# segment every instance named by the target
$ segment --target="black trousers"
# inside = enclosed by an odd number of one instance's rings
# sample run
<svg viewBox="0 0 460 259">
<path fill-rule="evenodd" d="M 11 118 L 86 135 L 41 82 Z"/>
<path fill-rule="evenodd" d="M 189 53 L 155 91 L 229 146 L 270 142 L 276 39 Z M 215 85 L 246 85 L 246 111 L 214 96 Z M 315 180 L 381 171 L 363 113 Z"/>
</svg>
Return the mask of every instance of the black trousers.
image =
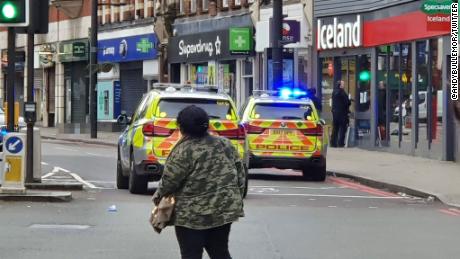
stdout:
<svg viewBox="0 0 460 259">
<path fill-rule="evenodd" d="M 345 145 L 345 137 L 348 125 L 348 119 L 344 116 L 334 116 L 333 121 L 333 126 L 331 140 L 331 146 L 334 147 L 344 147 Z"/>
<path fill-rule="evenodd" d="M 219 227 L 203 230 L 196 230 L 178 226 L 175 227 L 176 236 L 179 244 L 182 259 L 202 259 L 203 249 L 205 249 L 211 259 L 231 259 L 231 257 L 228 248 L 228 243 L 231 224 L 227 224 Z"/>
</svg>

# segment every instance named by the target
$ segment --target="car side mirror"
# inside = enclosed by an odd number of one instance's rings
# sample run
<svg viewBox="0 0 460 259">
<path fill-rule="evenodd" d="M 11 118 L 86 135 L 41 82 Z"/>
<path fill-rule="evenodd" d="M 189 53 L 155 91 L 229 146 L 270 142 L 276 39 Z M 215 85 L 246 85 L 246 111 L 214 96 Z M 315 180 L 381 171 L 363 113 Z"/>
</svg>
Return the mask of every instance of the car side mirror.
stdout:
<svg viewBox="0 0 460 259">
<path fill-rule="evenodd" d="M 320 119 L 319 122 L 320 124 L 324 126 L 325 124 L 326 126 L 326 121 L 324 119 Z"/>
<path fill-rule="evenodd" d="M 131 122 L 131 117 L 129 117 L 125 114 L 122 114 L 118 116 L 117 120 L 117 124 L 122 126 L 129 125 Z"/>
</svg>

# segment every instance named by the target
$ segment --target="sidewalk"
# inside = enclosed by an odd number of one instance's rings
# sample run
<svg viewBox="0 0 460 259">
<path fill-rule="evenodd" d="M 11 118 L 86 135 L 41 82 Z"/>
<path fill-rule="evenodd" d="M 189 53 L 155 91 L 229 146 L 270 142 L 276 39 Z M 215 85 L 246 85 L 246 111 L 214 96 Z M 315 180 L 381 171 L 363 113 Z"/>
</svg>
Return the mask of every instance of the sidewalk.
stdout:
<svg viewBox="0 0 460 259">
<path fill-rule="evenodd" d="M 447 205 L 460 207 L 460 164 L 415 157 L 399 154 L 395 154 L 384 152 L 371 151 L 354 148 L 339 149 L 335 148 L 328 148 L 327 171 L 338 176 L 348 177 L 363 183 L 374 187 L 385 188 L 395 192 L 403 192 L 410 195 L 425 197 L 431 196 L 435 197 Z M 43 138 L 63 140 L 68 141 L 117 146 L 117 141 L 120 133 L 98 132 L 98 139 L 91 139 L 88 134 L 56 134 L 56 129 L 42 128 L 41 133 Z"/>
<path fill-rule="evenodd" d="M 329 172 L 334 173 L 338 176 L 345 176 L 353 178 L 358 181 L 378 187 L 386 188 L 392 191 L 405 193 L 425 197 L 432 196 L 437 198 L 445 204 L 452 206 L 460 207 L 460 165 L 452 162 L 447 162 L 384 152 L 371 151 L 354 148 L 340 149 L 328 148 L 328 160 L 327 168 Z"/>
<path fill-rule="evenodd" d="M 97 139 L 91 139 L 89 134 L 61 134 L 57 133 L 57 128 L 45 128 L 41 127 L 40 130 L 41 135 L 43 139 L 52 139 L 68 141 L 73 142 L 82 142 L 90 144 L 95 144 L 112 146 L 116 147 L 118 142 L 118 138 L 121 134 L 118 132 L 98 132 Z"/>
</svg>

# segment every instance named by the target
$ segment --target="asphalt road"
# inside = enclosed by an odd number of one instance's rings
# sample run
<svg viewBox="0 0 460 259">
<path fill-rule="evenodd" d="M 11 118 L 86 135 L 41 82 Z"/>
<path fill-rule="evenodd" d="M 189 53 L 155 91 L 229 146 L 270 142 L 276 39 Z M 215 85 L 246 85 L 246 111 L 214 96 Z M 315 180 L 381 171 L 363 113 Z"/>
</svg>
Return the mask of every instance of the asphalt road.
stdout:
<svg viewBox="0 0 460 259">
<path fill-rule="evenodd" d="M 460 258 L 460 212 L 436 203 L 366 187 L 341 178 L 329 177 L 325 183 L 304 182 L 296 171 L 270 170 L 251 170 L 250 191 L 245 203 L 246 217 L 233 225 L 230 241 L 231 254 L 237 259 L 260 259 L 283 258 L 289 259 L 326 258 L 364 258 Z M 72 174 L 85 184 L 85 191 L 73 192 L 74 200 L 69 203 L 0 202 L 0 258 L 157 258 L 161 259 L 180 258 L 173 228 L 168 228 L 160 235 L 153 232 L 147 221 L 151 207 L 150 195 L 130 195 L 127 190 L 115 190 L 115 171 L 116 149 L 111 147 L 46 141 L 43 145 L 43 174 L 52 179 L 58 172 Z M 114 204 L 117 211 L 108 211 Z"/>
</svg>

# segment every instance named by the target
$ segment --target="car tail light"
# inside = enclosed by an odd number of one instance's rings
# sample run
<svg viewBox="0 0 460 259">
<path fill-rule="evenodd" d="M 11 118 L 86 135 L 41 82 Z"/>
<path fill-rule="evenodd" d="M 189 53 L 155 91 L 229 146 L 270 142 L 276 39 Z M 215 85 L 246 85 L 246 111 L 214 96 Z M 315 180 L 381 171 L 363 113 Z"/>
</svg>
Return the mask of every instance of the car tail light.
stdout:
<svg viewBox="0 0 460 259">
<path fill-rule="evenodd" d="M 250 125 L 249 123 L 245 123 L 244 126 L 245 129 L 248 134 L 258 134 L 263 133 L 264 129 L 264 128 L 256 126 Z"/>
<path fill-rule="evenodd" d="M 231 139 L 244 139 L 246 135 L 246 133 L 245 128 L 241 125 L 239 125 L 238 129 L 227 130 L 221 131 L 216 131 L 220 136 L 225 137 Z"/>
<path fill-rule="evenodd" d="M 172 134 L 174 131 L 174 129 L 170 129 L 162 127 L 155 126 L 153 123 L 147 123 L 143 125 L 143 134 L 146 136 L 162 136 L 164 137 L 172 135 Z"/>
<path fill-rule="evenodd" d="M 323 126 L 319 124 L 317 124 L 315 128 L 311 128 L 303 129 L 301 130 L 304 135 L 309 136 L 322 136 L 323 134 Z"/>
</svg>

